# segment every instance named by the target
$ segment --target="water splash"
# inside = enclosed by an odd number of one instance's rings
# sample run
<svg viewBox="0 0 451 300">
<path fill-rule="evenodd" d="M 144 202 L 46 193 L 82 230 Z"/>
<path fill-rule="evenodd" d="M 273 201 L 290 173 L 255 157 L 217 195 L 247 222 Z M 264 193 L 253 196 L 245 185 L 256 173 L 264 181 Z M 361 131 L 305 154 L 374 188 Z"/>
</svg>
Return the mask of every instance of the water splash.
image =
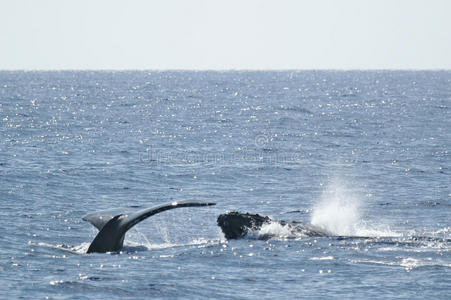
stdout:
<svg viewBox="0 0 451 300">
<path fill-rule="evenodd" d="M 29 240 L 28 245 L 33 246 L 56 249 L 66 252 L 74 254 L 85 254 L 87 251 L 90 245 L 90 243 L 82 243 L 79 245 L 73 246 L 61 244 L 53 244 L 41 242 L 34 242 L 30 241 Z"/>
<path fill-rule="evenodd" d="M 349 190 L 343 183 L 337 180 L 333 180 L 327 187 L 323 193 L 320 200 L 313 208 L 311 219 L 311 224 L 319 227 L 333 234 L 338 235 L 349 236 L 356 235 L 360 224 L 361 216 L 361 204 L 357 195 Z"/>
<path fill-rule="evenodd" d="M 263 224 L 263 225 L 256 233 L 258 239 L 264 239 L 268 237 L 280 239 L 284 240 L 285 239 L 292 239 L 297 237 L 295 233 L 292 231 L 288 225 L 283 225 L 277 222 L 272 222 L 267 224 Z"/>
<path fill-rule="evenodd" d="M 313 207 L 311 219 L 311 224 L 323 229 L 333 235 L 346 236 L 386 237 L 400 236 L 400 234 L 392 231 L 389 226 L 378 224 L 369 224 L 363 220 L 363 208 L 362 197 L 354 190 L 349 189 L 343 181 L 334 178 L 328 185 L 322 195 L 318 203 Z"/>
</svg>

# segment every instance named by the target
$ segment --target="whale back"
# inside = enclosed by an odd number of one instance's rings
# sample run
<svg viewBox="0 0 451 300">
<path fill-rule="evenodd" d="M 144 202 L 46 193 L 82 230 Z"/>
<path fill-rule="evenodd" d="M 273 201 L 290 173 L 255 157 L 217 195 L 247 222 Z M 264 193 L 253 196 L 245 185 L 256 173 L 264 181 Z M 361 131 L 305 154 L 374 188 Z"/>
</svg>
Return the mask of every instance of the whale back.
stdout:
<svg viewBox="0 0 451 300">
<path fill-rule="evenodd" d="M 287 228 L 294 236 L 298 235 L 313 236 L 331 236 L 332 234 L 314 225 L 302 222 L 292 221 L 274 220 L 269 217 L 257 214 L 243 213 L 232 211 L 218 216 L 217 223 L 221 229 L 226 239 L 239 239 L 254 231 L 258 231 L 266 224 L 277 223 Z M 272 234 L 266 234 L 259 236 L 259 239 L 267 239 L 272 238 Z"/>
<path fill-rule="evenodd" d="M 217 224 L 221 229 L 227 239 L 238 239 L 243 237 L 251 231 L 255 230 L 259 230 L 265 223 L 271 223 L 271 218 L 257 214 L 242 213 L 234 211 L 219 215 L 217 220 Z"/>
</svg>

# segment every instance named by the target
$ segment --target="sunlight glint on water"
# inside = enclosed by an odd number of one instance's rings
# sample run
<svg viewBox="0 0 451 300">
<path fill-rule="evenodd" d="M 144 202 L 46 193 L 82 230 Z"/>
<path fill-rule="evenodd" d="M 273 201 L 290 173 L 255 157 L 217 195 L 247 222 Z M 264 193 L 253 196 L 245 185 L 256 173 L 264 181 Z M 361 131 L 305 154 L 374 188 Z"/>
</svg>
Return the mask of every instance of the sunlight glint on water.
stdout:
<svg viewBox="0 0 451 300">
<path fill-rule="evenodd" d="M 216 299 L 378 298 L 427 299 L 450 299 L 451 236 L 450 223 L 451 71 L 398 71 L 174 72 L 1 72 L 0 76 L 0 228 L 4 229 L 0 238 L 0 292 L 4 297 L 31 299 L 115 299 L 169 298 Z M 145 208 L 171 201 L 216 201 L 216 207 L 170 211 L 149 218 L 127 233 L 122 253 L 85 254 L 97 231 L 80 217 L 93 211 L 123 207 Z M 250 239 L 226 241 L 215 222 L 218 215 L 232 210 L 269 215 L 288 221 L 312 222 L 334 234 L 326 237 L 293 235 L 276 222 L 265 226 Z M 257 240 L 262 234 L 274 237 L 268 241 Z"/>
</svg>

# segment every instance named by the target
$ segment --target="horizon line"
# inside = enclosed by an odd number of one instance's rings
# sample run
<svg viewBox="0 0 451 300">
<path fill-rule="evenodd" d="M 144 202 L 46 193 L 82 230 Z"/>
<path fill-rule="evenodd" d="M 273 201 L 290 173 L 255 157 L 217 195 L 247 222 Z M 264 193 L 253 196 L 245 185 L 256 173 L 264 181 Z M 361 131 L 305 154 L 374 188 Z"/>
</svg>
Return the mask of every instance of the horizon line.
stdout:
<svg viewBox="0 0 451 300">
<path fill-rule="evenodd" d="M 316 71 L 344 72 L 357 71 L 409 71 L 413 72 L 418 71 L 451 71 L 451 68 L 370 68 L 366 69 L 362 68 L 345 68 L 341 69 L 335 68 L 318 68 L 316 69 L 312 68 L 299 69 L 293 68 L 294 69 L 274 68 L 261 69 L 243 68 L 218 69 L 212 68 L 213 69 L 177 68 L 160 68 L 150 69 L 144 68 L 140 69 L 128 68 L 99 68 L 73 69 L 69 68 L 65 69 L 64 68 L 58 69 L 59 68 L 51 69 L 23 69 L 0 69 L 0 72 L 135 72 L 133 71 L 142 72 L 266 72 L 270 71 L 277 72 L 293 72 Z"/>
</svg>

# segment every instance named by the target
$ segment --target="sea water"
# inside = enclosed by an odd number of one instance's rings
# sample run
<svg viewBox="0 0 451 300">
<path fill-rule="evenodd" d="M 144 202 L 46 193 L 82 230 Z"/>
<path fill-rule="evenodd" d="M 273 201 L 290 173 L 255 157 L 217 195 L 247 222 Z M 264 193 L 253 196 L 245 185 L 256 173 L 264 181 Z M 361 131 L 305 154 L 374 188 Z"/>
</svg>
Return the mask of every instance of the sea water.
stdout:
<svg viewBox="0 0 451 300">
<path fill-rule="evenodd" d="M 0 197 L 0 282 L 1 298 L 97 299 L 114 298 L 332 298 L 359 298 L 450 299 L 451 282 L 451 71 L 398 71 L 168 72 L 71 72 L 4 72 L 0 73 Z M 140 209 L 175 201 L 213 201 L 217 206 L 175 209 L 153 216 L 127 232 L 123 252 L 108 254 L 84 254 L 98 231 L 80 218 L 88 212 L 113 208 Z M 278 223 L 265 225 L 261 230 L 240 240 L 226 241 L 216 223 L 218 214 L 233 210 L 268 215 L 275 219 L 312 223 L 330 233 L 329 237 L 297 236 Z M 274 237 L 269 240 L 258 240 L 269 233 Z"/>
</svg>

